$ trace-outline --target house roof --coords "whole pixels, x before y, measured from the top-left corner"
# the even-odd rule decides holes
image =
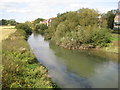
[[[47,21],[55,19],[55,17],[51,18],[50,18],[40,22],[41,23],[47,23]]]

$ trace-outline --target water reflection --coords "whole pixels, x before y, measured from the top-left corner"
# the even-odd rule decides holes
[[[29,43],[31,48],[33,48],[35,54],[38,60],[47,67],[48,67],[49,71],[49,74],[55,82],[56,82],[61,86],[65,88],[71,87],[72,88],[84,87],[85,88],[95,88],[93,87],[100,88],[108,87],[111,88],[118,87],[118,65],[115,59],[114,61],[113,58],[108,58],[102,55],[96,55],[96,53],[90,51],[83,50],[85,51],[77,51],[67,50],[59,47],[55,45],[51,41],[50,45],[48,41],[44,41],[44,38],[40,35],[36,34],[32,34],[29,38],[28,41]]]

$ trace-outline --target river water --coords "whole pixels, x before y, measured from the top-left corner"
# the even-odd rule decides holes
[[[89,50],[70,50],[64,49],[55,45],[53,44],[55,43],[49,42],[44,40],[44,37],[39,34],[33,33],[28,39],[30,46],[38,60],[41,63],[47,67],[49,71],[48,73],[54,82],[56,82],[60,87],[65,88],[118,88],[118,68],[117,55],[110,54],[102,52]]]

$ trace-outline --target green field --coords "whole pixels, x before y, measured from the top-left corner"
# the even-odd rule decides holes
[[[102,50],[106,51],[106,52],[119,53],[120,45],[119,47],[120,39],[120,34],[114,33],[112,33],[111,41],[113,41],[108,45],[110,46],[102,48]]]

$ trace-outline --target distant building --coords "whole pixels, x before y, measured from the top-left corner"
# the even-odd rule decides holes
[[[120,29],[120,12],[118,13],[117,13],[114,19],[114,29]]]
[[[47,24],[47,18],[46,20],[40,21],[40,24]]]
[[[40,21],[40,23],[47,24],[48,27],[50,24],[55,18],[50,18],[43,21]]]
[[[31,21],[31,23],[34,23],[34,21]]]
[[[115,17],[114,20],[114,29],[119,29],[120,31],[120,0],[118,3],[118,12]]]

